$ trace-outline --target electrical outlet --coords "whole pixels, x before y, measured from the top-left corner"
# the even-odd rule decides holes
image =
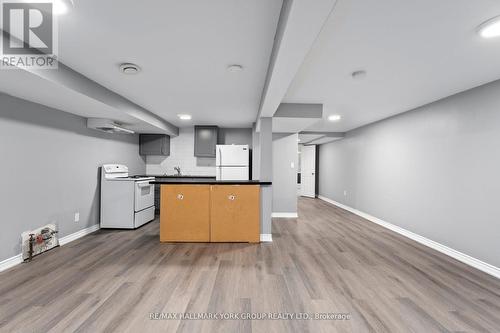
[[[344,196],[347,196],[347,190],[344,190]]]
[[[79,222],[80,218],[80,216],[79,212],[76,212],[74,215],[74,220],[75,222]]]

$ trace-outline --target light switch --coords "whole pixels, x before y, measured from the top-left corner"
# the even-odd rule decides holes
[[[76,212],[74,215],[74,220],[75,222],[79,222],[80,218],[80,216],[79,212]]]
[[[294,162],[291,162],[291,167],[293,170],[295,166]]]

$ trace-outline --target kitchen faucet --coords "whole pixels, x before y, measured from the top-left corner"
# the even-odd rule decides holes
[[[180,176],[182,175],[181,170],[182,169],[178,166],[173,168],[175,169],[174,170],[178,171],[177,172],[176,176]]]

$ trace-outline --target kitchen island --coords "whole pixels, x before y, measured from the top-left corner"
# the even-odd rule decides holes
[[[253,180],[243,181],[219,181],[212,179],[172,178],[164,179],[152,181],[153,184],[160,184],[160,242],[247,242],[256,243],[260,241],[260,187],[271,185],[271,182]]]

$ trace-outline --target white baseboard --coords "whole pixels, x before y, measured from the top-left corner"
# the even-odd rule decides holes
[[[295,212],[273,212],[272,215],[273,218],[298,218],[298,214]]]
[[[96,231],[100,229],[100,225],[96,224],[71,234],[63,237],[59,239],[59,243],[61,246],[67,244],[84,236]]]
[[[466,264],[493,276],[500,279],[500,268],[487,263],[444,245],[424,237],[402,228],[350,207],[323,196],[318,196],[318,198],[348,211],[399,234],[451,257]]]
[[[4,260],[0,262],[0,272],[6,270],[23,262],[21,253],[15,256]]]
[[[260,241],[263,242],[272,242],[272,234],[260,234]]]
[[[73,241],[100,229],[100,227],[98,224],[78,231],[72,234],[63,237],[59,239],[59,245],[63,246]],[[23,262],[22,255],[23,254],[19,254],[15,256],[7,259],[0,262],[0,272],[6,270],[19,264]]]

